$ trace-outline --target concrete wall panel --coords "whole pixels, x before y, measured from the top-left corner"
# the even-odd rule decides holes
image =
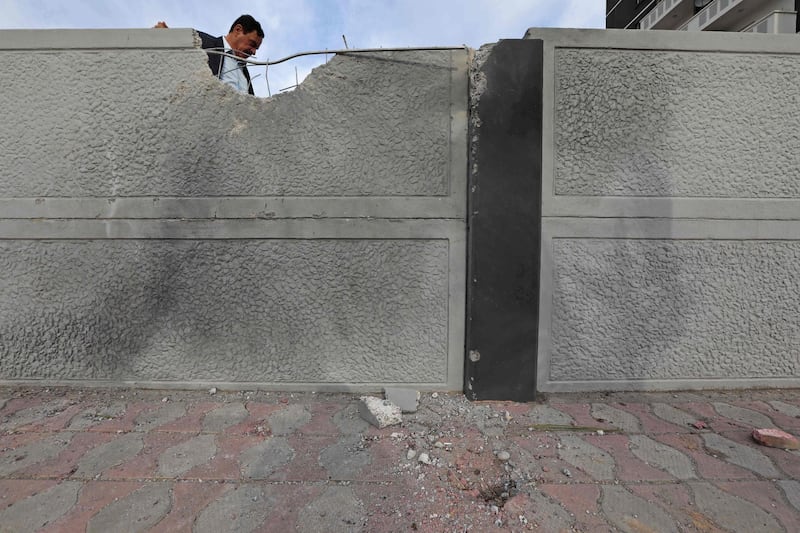
[[[0,197],[273,196],[448,196],[450,189],[451,52],[417,52],[335,56],[328,65],[319,68],[296,90],[267,100],[242,96],[212,77],[203,52],[197,50],[100,50],[34,51],[0,51],[7,73],[0,78],[0,114],[18,117],[18,126],[0,131]],[[35,88],[29,83],[32,78],[40,83]],[[23,79],[10,73],[26,73]]]
[[[611,50],[557,49],[555,55],[555,194],[571,196],[750,198],[797,198],[800,194],[800,134],[797,129],[800,117],[795,76],[798,58],[791,55],[779,55],[649,50]]]
[[[527,37],[544,41],[541,288],[540,292],[538,390],[546,391],[619,390],[767,387],[800,385],[798,321],[795,310],[800,302],[799,252],[800,196],[797,122],[800,117],[800,99],[791,73],[800,69],[800,46],[795,36],[761,36],[715,32],[619,31],[529,29]]]
[[[158,386],[341,390],[374,390],[385,384],[405,384],[427,389],[460,389],[463,373],[466,251],[467,50],[384,52],[339,55],[316,69],[296,90],[265,99],[239,95],[211,75],[193,30],[0,30],[0,113],[19,122],[0,131],[0,381]],[[263,67],[251,67],[251,73],[264,75]]]
[[[314,383],[447,382],[449,248],[447,240],[304,239],[148,240],[17,240],[0,242],[0,339],[0,374],[9,379]]]
[[[800,304],[800,291],[795,280],[800,277],[800,242],[775,241],[644,239],[558,239],[553,240],[554,283],[552,308],[553,342],[549,377],[554,380],[663,380],[761,378],[782,378],[800,373],[800,361],[788,348],[800,343],[800,318],[794,311]]]

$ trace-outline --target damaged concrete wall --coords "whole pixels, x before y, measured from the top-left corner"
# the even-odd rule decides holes
[[[544,40],[544,90],[541,277],[538,387],[544,391],[780,386],[800,386],[800,314],[800,151],[800,102],[795,74],[800,68],[800,42],[793,36],[764,36],[722,33],[644,32],[531,29],[526,37]]]
[[[387,384],[406,384],[428,389],[461,388],[463,357],[467,56],[466,50],[341,55],[315,70],[297,90],[268,99],[240,96],[211,76],[192,30],[0,31],[0,54],[6,66],[0,76],[0,115],[19,118],[0,135],[0,380],[190,386],[221,385],[303,389],[368,389]]]

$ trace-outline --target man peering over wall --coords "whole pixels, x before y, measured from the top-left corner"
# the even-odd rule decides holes
[[[264,37],[264,33],[259,22],[250,15],[244,14],[237,18],[232,24],[228,34],[224,36],[214,37],[198,30],[203,49],[216,52],[224,52],[245,59],[255,54],[262,43]],[[239,61],[233,58],[216,53],[207,52],[209,66],[213,74],[225,83],[231,86],[240,93],[254,95],[249,72],[244,61]],[[165,21],[160,21],[153,27],[158,28],[167,28]]]

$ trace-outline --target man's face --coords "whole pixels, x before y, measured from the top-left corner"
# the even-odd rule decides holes
[[[244,58],[254,55],[262,43],[262,37],[258,36],[257,31],[254,30],[245,34],[241,25],[237,24],[227,37],[230,45],[234,51],[235,55]]]

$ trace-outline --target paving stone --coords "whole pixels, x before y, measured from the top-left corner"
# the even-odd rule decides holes
[[[125,412],[126,404],[120,400],[103,406],[97,406],[80,412],[72,418],[66,428],[73,431],[77,431],[94,426],[101,422],[119,417]]]
[[[77,502],[69,511],[60,518],[52,522],[37,533],[49,533],[84,532],[90,519],[105,507],[115,502],[123,499],[142,487],[144,483],[127,481],[120,482],[114,481],[90,481],[88,482],[81,482],[82,486]]]
[[[241,470],[242,475],[247,479],[267,479],[276,471],[290,462],[295,457],[295,451],[284,437],[268,437],[262,442],[242,452],[240,456]]]
[[[231,486],[231,484],[191,480],[193,481],[181,481],[174,483],[171,496],[172,504],[170,511],[159,523],[147,532],[149,533],[164,533],[187,532],[191,531],[192,525],[201,512]]]
[[[697,475],[693,464],[690,458],[676,449],[656,441],[644,435],[632,435],[630,438],[630,448],[632,453],[641,460],[665,471],[679,479],[695,479]]]
[[[574,425],[574,420],[571,416],[548,405],[541,404],[533,406],[527,416],[529,418],[532,425],[541,425],[564,426]]]
[[[683,523],[691,520],[691,516],[686,516],[693,510],[693,502],[692,497],[685,483],[676,483],[670,484],[658,482],[659,483],[634,483],[626,484],[625,488],[653,505],[657,505],[664,511],[670,514],[674,517],[675,523]],[[717,533],[717,531],[712,529],[700,530],[704,533]],[[687,531],[694,531],[694,530],[687,528]]]
[[[236,402],[234,403],[226,404],[206,414],[203,420],[203,431],[218,433],[245,420],[250,415],[243,403]]]
[[[622,481],[671,481],[675,478],[666,472],[653,466],[642,460],[632,453],[631,448],[632,447],[629,436],[624,434],[607,434],[603,435],[589,434],[582,438],[590,444],[608,452],[615,462],[615,479]]]
[[[0,398],[0,410],[1,410],[5,407],[7,403],[7,399],[5,398]]]
[[[237,485],[223,494],[205,508],[199,515],[193,526],[192,530],[197,533],[213,532],[218,533],[249,533],[261,527],[269,516],[274,504],[274,498],[270,487],[258,484]]]
[[[54,416],[63,412],[70,406],[68,400],[64,399],[56,399],[40,404],[21,409],[13,413],[4,416],[0,421],[0,433],[25,427],[35,423],[42,423],[46,418]]]
[[[36,531],[57,519],[69,511],[76,502],[82,486],[81,482],[65,481],[55,486],[17,502],[13,505],[0,511],[0,531],[6,531],[19,533]]]
[[[90,519],[87,525],[86,533],[106,533],[114,531],[146,531],[160,521],[168,512],[171,506],[171,487],[169,483],[158,482],[156,483],[149,483],[127,496],[108,505]]]
[[[143,413],[136,417],[135,422],[134,431],[148,432],[165,424],[178,419],[186,415],[186,407],[183,403],[177,402],[167,402],[157,409],[153,411],[148,411]]]
[[[602,491],[601,507],[608,521],[623,531],[631,533],[640,533],[644,531],[650,531],[662,533],[675,532],[679,531],[675,525],[673,518],[656,506],[619,486],[603,486]]]
[[[14,479],[0,479],[0,510],[8,507],[17,502],[41,492],[48,490],[58,484],[57,480],[16,478]]]
[[[778,486],[782,489],[789,503],[800,513],[800,481],[794,480],[778,480],[777,482]]]
[[[656,403],[652,405],[652,413],[662,419],[682,427],[686,427],[698,421],[698,417],[692,414],[668,404],[662,403]]]
[[[652,413],[650,404],[635,403],[637,404],[627,404],[620,409],[632,414],[638,418],[642,428],[642,433],[651,435],[653,434],[683,432],[688,432],[692,429],[687,426],[680,426],[674,423],[659,417]]]
[[[769,458],[757,449],[742,445],[724,437],[714,433],[705,433],[703,437],[706,447],[726,461],[758,473],[763,476],[769,478],[778,478],[782,476]]]
[[[187,481],[201,480],[205,481],[242,482],[242,475],[240,459],[241,453],[264,441],[264,436],[235,433],[229,434],[216,434],[216,441],[217,451],[211,460],[193,468],[182,476]]]
[[[599,485],[593,484],[546,484],[539,487],[542,492],[562,504],[575,520],[574,529],[581,532],[612,532],[612,528],[603,517],[600,507],[601,490]]]
[[[603,403],[593,403],[590,413],[596,419],[601,419],[609,423],[616,428],[620,429],[626,433],[641,433],[641,425],[638,419],[633,415],[627,412]]]
[[[548,532],[570,531],[574,527],[575,519],[561,506],[539,490],[534,490],[527,494],[520,494],[525,498],[519,501],[518,496],[508,500],[504,507],[504,512],[508,514],[511,520],[523,516],[526,522],[533,525],[541,531]]]
[[[70,477],[78,467],[78,463],[87,452],[117,437],[117,435],[96,432],[85,431],[72,433],[70,444],[54,457],[37,463],[26,469],[18,471],[13,475],[17,477],[32,477],[57,478],[64,479]]]
[[[138,454],[144,446],[141,434],[127,433],[109,442],[100,445],[87,452],[78,462],[78,467],[73,476],[74,478],[93,479],[107,469],[121,464]]]
[[[475,426],[484,436],[491,437],[500,437],[505,431],[507,423],[497,412],[487,405],[480,405],[473,408],[471,412],[468,416],[468,423]]]
[[[259,533],[287,533],[299,530],[297,526],[299,515],[306,503],[311,501],[322,493],[326,486],[319,484],[283,484],[278,486],[271,485],[273,498],[271,502],[271,511],[265,523],[265,527],[259,530]]]
[[[298,404],[292,404],[273,414],[268,418],[268,425],[273,435],[280,436],[284,436],[290,434],[306,424],[311,420],[311,414],[305,406]]]
[[[562,448],[559,451],[560,458],[585,472],[593,478],[597,480],[611,480],[615,479],[615,460],[606,452],[590,444],[579,437],[564,435],[561,439]]]
[[[777,400],[773,400],[768,402],[774,409],[787,416],[796,418],[800,418],[800,407],[781,401]]]
[[[6,451],[0,457],[0,476],[5,476],[56,456],[68,445],[72,436],[71,434],[51,434],[24,446]]]
[[[214,435],[203,434],[191,439],[190,440],[167,449],[158,457],[158,473],[163,476],[170,477],[177,477],[189,471],[194,467],[207,462],[213,457],[217,450]]]
[[[372,461],[371,454],[363,448],[360,435],[349,435],[343,437],[339,441],[323,450],[319,456],[319,464],[328,471],[331,479],[336,480],[351,480],[355,479],[360,471]]]
[[[165,423],[157,427],[159,432],[166,432],[199,433],[203,426],[203,419],[207,413],[221,406],[218,402],[202,402],[200,403],[192,403],[185,405],[186,409],[186,414],[170,422]]]
[[[334,422],[334,419],[341,410],[346,407],[344,403],[333,402],[329,403],[319,403],[306,405],[311,415],[311,419],[302,427],[302,434],[310,436],[331,436],[339,434],[341,431]],[[359,417],[356,411],[355,416]]]
[[[138,403],[128,403],[124,411],[118,417],[100,421],[89,429],[92,431],[105,432],[133,431],[136,427],[136,419],[147,412],[148,405],[140,402]]]
[[[731,531],[752,532],[762,532],[783,531],[783,529],[774,517],[757,506],[749,502],[725,492],[708,482],[690,482],[689,484],[694,496],[695,504],[700,511],[711,517],[713,521],[722,527]]]
[[[776,426],[770,417],[764,414],[747,408],[720,402],[713,402],[713,406],[716,412],[725,417],[736,421],[747,426],[758,428],[771,428]]]
[[[359,415],[357,403],[353,402],[336,412],[333,416],[333,423],[339,430],[342,434],[362,434],[369,430],[370,424]]]
[[[716,487],[732,495],[756,505],[779,521],[786,532],[800,532],[800,514],[785,500],[783,492],[777,484],[771,481],[753,480],[740,480],[736,481],[719,481],[715,482]]]
[[[655,440],[672,447],[689,456],[694,463],[699,479],[754,479],[758,476],[750,470],[728,462],[708,451],[702,439],[702,433],[694,434],[688,433],[686,434],[668,434],[653,436]]]
[[[333,486],[326,489],[323,494],[303,508],[299,515],[298,524],[298,531],[306,532],[350,533],[356,531],[362,531],[366,524],[366,518],[363,504],[356,496],[351,488],[347,486]]]

